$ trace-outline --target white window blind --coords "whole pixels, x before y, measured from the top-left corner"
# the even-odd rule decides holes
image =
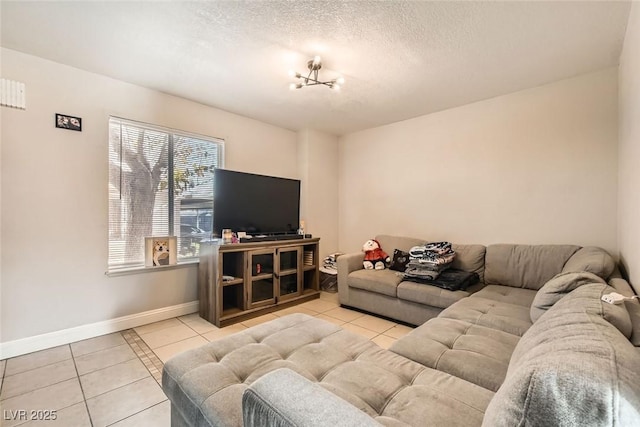
[[[144,266],[144,238],[154,236],[177,236],[178,246],[178,262],[198,257],[200,244],[211,238],[213,205],[213,172],[215,168],[222,167],[224,140],[201,136],[152,125],[111,117],[109,121],[109,250],[108,271]]]

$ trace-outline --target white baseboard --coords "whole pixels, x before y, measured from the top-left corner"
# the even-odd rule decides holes
[[[128,329],[150,323],[197,312],[199,307],[199,301],[193,301],[187,303],[166,307],[81,326],[66,329],[6,342],[0,344],[0,360],[82,340]]]

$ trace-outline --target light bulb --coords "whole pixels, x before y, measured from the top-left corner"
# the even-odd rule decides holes
[[[320,64],[321,60],[320,56],[318,56],[316,55],[313,60],[313,64],[316,65]]]
[[[289,88],[289,89],[293,91],[294,90],[297,88],[297,84],[295,83],[290,83]]]
[[[294,70],[290,69],[289,71],[288,69],[288,73],[289,77],[296,77],[296,72]]]
[[[338,85],[342,85],[346,82],[345,81],[344,77],[340,77],[336,79],[336,82]]]
[[[334,91],[339,92],[340,90],[340,85],[338,84],[333,84],[331,87]]]

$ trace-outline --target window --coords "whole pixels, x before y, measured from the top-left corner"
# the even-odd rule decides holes
[[[213,199],[213,170],[223,166],[223,140],[189,134],[179,131],[113,117],[109,121],[109,246],[108,269],[112,270],[144,266],[144,237],[169,235],[178,237],[178,263],[198,256],[200,244],[211,238]]]

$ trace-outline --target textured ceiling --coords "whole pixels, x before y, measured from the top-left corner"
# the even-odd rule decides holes
[[[15,2],[1,1],[1,42],[2,46],[175,95],[294,130],[309,128],[340,134],[394,122],[617,65],[623,41],[630,2],[526,2],[450,2],[290,1],[246,2],[228,1],[206,2]],[[342,74],[347,80],[339,94],[321,85],[289,92],[288,69],[304,72],[307,60],[317,53],[324,58],[320,77],[328,79]]]

